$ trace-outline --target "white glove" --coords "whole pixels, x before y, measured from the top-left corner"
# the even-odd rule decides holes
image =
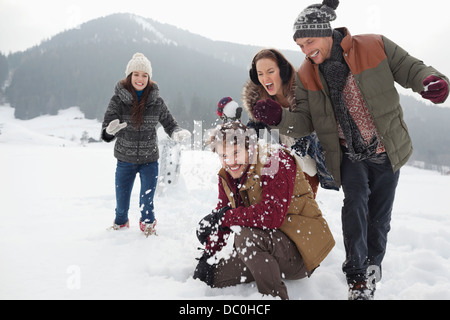
[[[182,129],[177,131],[176,131],[172,133],[172,139],[177,142],[182,142],[183,140],[191,137],[191,133],[187,130],[186,129]]]
[[[114,135],[121,130],[127,126],[127,124],[128,123],[124,122],[120,124],[120,120],[118,119],[111,121],[106,129],[106,133],[110,135]]]

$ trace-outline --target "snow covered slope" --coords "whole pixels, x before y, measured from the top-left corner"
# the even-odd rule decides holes
[[[114,183],[115,162],[112,144],[100,143],[81,144],[80,139],[84,132],[94,139],[98,139],[101,124],[84,118],[77,108],[64,109],[58,116],[46,116],[26,121],[13,119],[13,108],[2,106],[0,113],[0,299],[248,299],[273,299],[259,295],[253,283],[222,289],[211,289],[201,282],[192,278],[199,246],[195,233],[196,223],[216,205],[218,159],[210,152],[183,150],[181,173],[178,183],[156,198],[156,214],[158,221],[158,236],[147,238],[138,230],[138,198],[139,178],[136,181],[132,197],[129,230],[116,232],[106,231],[113,221],[115,204]],[[389,235],[388,251],[383,266],[383,281],[377,286],[376,299],[450,299],[450,177],[406,166],[402,171],[393,213],[392,229]],[[318,201],[336,239],[336,246],[310,279],[286,282],[291,299],[346,299],[347,289],[341,267],[344,257],[341,229],[340,215],[343,193],[319,189]]]

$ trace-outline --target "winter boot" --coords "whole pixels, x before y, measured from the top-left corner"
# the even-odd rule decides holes
[[[119,225],[115,223],[115,221],[113,222],[113,226],[109,227],[107,230],[120,230],[129,228],[129,219],[125,224]]]
[[[153,223],[147,223],[140,221],[139,222],[141,231],[144,232],[145,236],[147,237],[151,235],[156,235],[156,229],[155,229],[157,222],[156,218]]]
[[[375,285],[368,286],[367,281],[362,281],[358,282],[349,284],[349,287],[348,300],[374,300]]]

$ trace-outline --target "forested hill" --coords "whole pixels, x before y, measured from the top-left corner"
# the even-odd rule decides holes
[[[78,28],[63,32],[26,51],[12,54],[7,57],[8,69],[14,73],[6,92],[6,97],[11,106],[15,108],[15,117],[21,119],[28,119],[44,114],[56,114],[58,110],[78,105],[88,118],[102,118],[117,81],[123,78],[126,64],[135,52],[142,52],[151,60],[153,69],[153,80],[159,84],[161,94],[178,120],[191,124],[194,119],[215,120],[215,106],[222,97],[231,96],[236,100],[240,100],[242,86],[248,78],[248,68],[254,55],[260,48],[218,41],[214,41],[167,24],[163,24],[131,14],[114,14],[109,16],[93,20],[82,25]],[[297,52],[285,52],[289,59],[297,60],[297,66],[303,57]],[[0,72],[0,81],[5,81],[7,76]]]
[[[208,39],[173,26],[131,14],[114,14],[84,23],[77,28],[65,31],[23,52],[12,53],[7,56],[0,54],[0,103],[9,103],[15,110],[15,117],[19,119],[29,119],[46,114],[56,115],[59,110],[78,105],[87,118],[101,120],[117,82],[125,76],[126,64],[135,52],[142,52],[151,60],[153,69],[153,80],[159,84],[161,95],[180,124],[192,131],[194,120],[202,120],[205,128],[209,128],[217,119],[215,111],[217,103],[222,97],[230,96],[241,104],[241,90],[248,77],[248,71],[252,58],[261,48]],[[402,95],[402,104],[415,149],[413,159],[439,165],[450,166],[450,109],[427,105],[412,97]],[[281,50],[297,68],[305,58],[300,51]]]
[[[413,97],[402,95],[401,102],[403,109],[406,123],[413,141],[414,152],[411,160],[421,161],[426,163],[425,168],[436,170],[440,171],[444,173],[450,174],[450,117],[450,108],[427,104]],[[436,168],[430,165],[435,165],[439,167]]]

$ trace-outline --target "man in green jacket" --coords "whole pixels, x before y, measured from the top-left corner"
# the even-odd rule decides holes
[[[336,186],[342,186],[345,198],[342,210],[342,223],[346,256],[343,268],[349,287],[349,299],[372,299],[375,291],[375,281],[381,280],[381,263],[386,252],[387,234],[390,229],[391,214],[400,168],[407,162],[413,151],[412,144],[399,102],[399,95],[394,86],[395,82],[418,93],[434,103],[443,103],[449,94],[447,77],[413,57],[393,42],[381,35],[362,35],[352,36],[346,28],[332,29],[329,22],[336,19],[335,10],[340,2],[336,0],[325,0],[322,4],[310,5],[299,15],[294,25],[294,39],[307,57],[297,73],[296,106],[295,110],[283,110],[274,100],[259,101],[253,110],[255,118],[291,137],[301,137],[316,131],[325,153],[327,167],[333,176]]]

